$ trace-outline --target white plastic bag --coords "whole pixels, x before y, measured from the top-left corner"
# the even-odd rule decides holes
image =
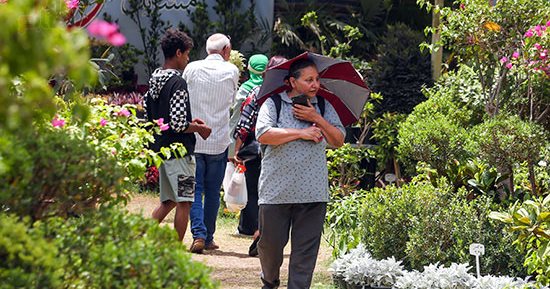
[[[244,166],[240,165],[236,167],[232,163],[228,163],[227,166],[223,183],[224,191],[224,200],[226,204],[227,209],[231,212],[237,212],[241,210],[246,206],[247,202],[247,194],[246,181],[244,173]]]

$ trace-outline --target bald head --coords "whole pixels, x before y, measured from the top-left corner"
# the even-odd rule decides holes
[[[207,39],[206,44],[206,50],[208,54],[214,54],[216,53],[224,55],[223,54],[222,50],[229,48],[230,51],[231,49],[230,40],[226,35],[219,33],[217,33],[212,35]]]

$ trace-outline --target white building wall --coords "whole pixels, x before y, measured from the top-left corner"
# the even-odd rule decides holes
[[[102,18],[104,13],[109,14],[114,22],[118,20],[121,33],[126,36],[127,42],[142,50],[143,46],[141,39],[138,26],[132,20],[132,19],[124,14],[123,9],[127,4],[127,0],[106,0],[103,8],[98,17]],[[188,7],[192,0],[148,0],[162,2],[165,8],[162,9],[162,19],[171,23],[175,28],[181,21],[187,27],[191,29],[193,25],[189,18],[186,10],[178,7]],[[255,10],[259,21],[266,19],[272,28],[273,22],[274,0],[256,0]],[[138,84],[146,84],[149,78],[146,72],[144,65],[140,62],[135,68],[138,75]],[[206,0],[209,10],[209,16],[211,21],[218,20],[215,12],[212,8],[215,4],[215,0]],[[249,1],[243,0],[243,11],[249,7]],[[162,63],[162,54],[159,49],[159,58]]]

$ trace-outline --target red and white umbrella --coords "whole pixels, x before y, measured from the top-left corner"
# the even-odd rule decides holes
[[[370,91],[360,74],[356,71],[351,62],[332,58],[309,52],[306,52],[281,64],[268,69],[265,74],[263,83],[258,94],[258,103],[262,103],[271,96],[290,89],[284,82],[291,64],[295,61],[301,59],[310,59],[316,64],[319,74],[321,86],[318,92],[319,96],[323,97],[332,104],[339,116],[341,121],[344,126],[350,125],[354,123],[358,120],[369,97]]]

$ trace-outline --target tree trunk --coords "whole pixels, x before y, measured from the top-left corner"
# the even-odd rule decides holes
[[[435,82],[441,75],[441,71],[443,54],[443,47],[440,47],[436,50],[432,51],[431,57],[432,69],[432,77]],[[439,27],[440,23],[440,14],[438,9],[433,9],[432,16],[432,27],[436,28],[432,36],[432,47],[435,47],[436,43],[440,41],[440,36],[441,32]],[[435,6],[442,8],[444,7],[444,0],[435,0]]]

